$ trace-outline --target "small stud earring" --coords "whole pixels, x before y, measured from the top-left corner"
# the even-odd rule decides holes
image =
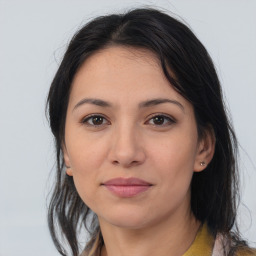
[[[203,161],[201,161],[200,164],[200,166],[205,166],[207,164]]]

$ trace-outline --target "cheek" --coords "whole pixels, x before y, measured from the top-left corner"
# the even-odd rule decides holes
[[[72,172],[75,185],[78,193],[81,197],[84,202],[90,207],[90,200],[97,192],[97,187],[101,184],[100,173],[101,167],[103,163],[106,158],[106,143],[101,139],[97,140],[88,138],[83,138],[86,136],[77,136],[73,138],[70,136],[66,143],[69,150],[68,152],[70,161],[72,168]]]
[[[83,149],[82,151],[79,151],[79,157],[77,153],[72,159],[73,171],[73,177],[75,186],[78,193],[84,203],[91,209],[95,212],[94,205],[95,205],[94,201],[95,197],[99,198],[98,193],[98,189],[101,183],[99,177],[99,171],[98,171],[101,160],[100,156],[98,151],[97,153],[92,150],[87,150]]]
[[[192,136],[185,136],[187,135],[179,136],[175,134],[174,135],[161,140],[161,143],[155,143],[153,140],[151,147],[152,149],[150,153],[156,164],[162,165],[166,169],[175,169],[179,170],[186,169],[193,171],[194,162],[196,158],[197,148],[197,143],[196,136],[190,135]]]
[[[89,136],[82,131],[81,130],[81,134],[77,133],[73,137],[69,136],[69,141],[67,141],[67,147],[69,150],[69,157],[73,168],[75,173],[79,173],[80,175],[85,174],[89,174],[93,170],[97,170],[101,165],[106,156],[107,148],[106,148],[108,144],[105,141],[105,139],[99,136]]]
[[[179,193],[184,195],[188,191],[194,170],[193,170],[196,157],[197,143],[196,137],[190,136],[171,136],[157,145],[150,153],[153,160],[152,164],[157,171],[157,173],[159,180],[163,185],[163,189],[169,193],[169,195],[179,194]]]

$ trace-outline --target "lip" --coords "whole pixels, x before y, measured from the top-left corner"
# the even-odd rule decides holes
[[[152,184],[141,179],[135,178],[116,178],[107,181],[101,184],[105,187],[111,192],[117,196],[120,197],[126,198],[133,197],[146,191],[151,188]]]

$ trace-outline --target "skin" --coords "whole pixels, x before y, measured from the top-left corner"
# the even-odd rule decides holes
[[[197,128],[193,107],[188,101],[175,91],[165,77],[154,54],[146,50],[113,46],[99,51],[87,59],[77,73],[73,82],[67,112],[65,132],[65,140],[63,148],[65,164],[71,168],[66,169],[68,175],[73,176],[78,193],[87,206],[97,214],[105,243],[101,255],[116,256],[181,255],[189,248],[195,237],[200,224],[191,213],[190,204],[190,185],[193,173],[202,171],[206,166],[201,166],[200,162],[210,163],[214,150],[214,140],[210,133],[206,131],[204,138],[198,139]],[[153,185],[148,190],[135,196],[126,198],[119,197],[101,185],[108,180],[120,177],[126,178],[135,177],[146,181]],[[173,101],[155,105],[140,107],[143,102],[158,98]],[[99,106],[92,103],[80,102],[87,98],[99,99],[108,102],[111,106]],[[95,119],[89,118],[90,115],[102,116]]]

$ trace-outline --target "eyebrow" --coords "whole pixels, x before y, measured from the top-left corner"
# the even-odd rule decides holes
[[[91,104],[96,105],[102,107],[110,107],[113,105],[103,100],[99,99],[87,98],[85,98],[83,99],[76,104],[73,109],[73,111],[80,106],[87,103],[87,104]]]
[[[139,104],[139,108],[142,108],[149,107],[165,103],[171,103],[176,105],[180,108],[181,108],[182,111],[184,111],[184,106],[179,102],[175,100],[168,99],[162,98],[155,98],[157,99],[148,100],[144,101]]]
[[[184,110],[184,106],[179,102],[178,101],[164,98],[158,98],[154,99],[148,100],[142,102],[138,105],[140,109],[143,108],[154,106],[165,103],[171,103],[177,105],[183,112]],[[80,101],[74,106],[73,111],[80,106],[84,104],[90,104],[102,107],[112,107],[112,104],[106,101],[100,99],[90,98],[85,98]]]

